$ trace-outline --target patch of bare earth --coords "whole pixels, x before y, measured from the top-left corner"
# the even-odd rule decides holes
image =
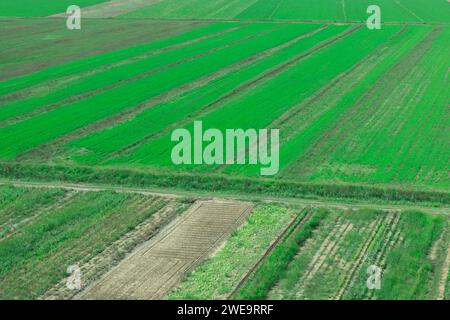
[[[113,0],[101,3],[83,8],[81,9],[83,18],[108,18],[115,17],[137,10],[137,9],[150,6],[161,1],[162,0]],[[49,17],[65,17],[67,13],[61,13],[54,15]]]
[[[112,268],[119,264],[122,259],[131,251],[136,248],[139,244],[144,243],[157,234],[159,230],[175,219],[175,217],[187,208],[188,204],[182,204],[175,199],[170,199],[167,204],[149,218],[127,233],[108,247],[102,252],[86,263],[79,266],[81,271],[81,275],[82,289],[87,287],[99,279]],[[66,285],[67,278],[59,282],[59,283],[38,298],[41,299],[49,300],[58,299],[71,299],[80,291],[69,290]]]
[[[181,280],[184,274],[193,268],[199,262],[214,252],[234,229],[240,225],[252,208],[249,203],[224,201],[198,201],[184,214],[169,225],[153,239],[145,243],[97,282],[78,295],[76,299],[161,299],[167,294],[169,290]]]
[[[450,247],[449,249],[447,245],[447,253],[445,261],[441,270],[441,278],[439,284],[438,291],[438,295],[437,299],[439,300],[443,300],[445,299],[445,295],[446,287],[448,287],[448,276],[450,268]]]

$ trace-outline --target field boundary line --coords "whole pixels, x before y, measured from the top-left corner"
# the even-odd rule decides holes
[[[319,19],[316,20],[306,19],[238,19],[200,18],[152,18],[148,17],[146,18],[124,17],[117,17],[114,19],[127,20],[148,20],[162,22],[178,21],[185,22],[208,22],[212,23],[217,22],[239,22],[262,23],[280,23],[303,24],[308,24],[327,23],[351,25],[360,24],[365,24],[367,21],[357,20],[348,20],[348,21],[332,19],[327,20]],[[419,22],[407,21],[403,22],[385,21],[384,20],[383,25],[401,25],[424,26],[446,26],[450,25],[450,22]],[[16,17],[0,16],[0,20],[23,19],[33,20],[46,19],[64,19],[66,18],[54,17]],[[108,19],[110,18],[86,18],[92,20],[101,20]]]
[[[399,1],[401,0],[395,0],[394,2],[405,11],[407,12],[416,18],[422,23],[426,23],[426,21],[424,20],[413,11],[409,8],[404,5],[404,4]]]
[[[425,206],[410,204],[396,204],[384,199],[384,204],[377,201],[350,199],[330,198],[322,197],[312,198],[307,196],[303,197],[276,196],[268,194],[256,195],[252,193],[247,194],[240,192],[220,191],[197,190],[163,187],[143,187],[123,186],[111,184],[96,184],[87,182],[83,183],[75,183],[60,181],[26,181],[18,179],[7,179],[0,176],[0,185],[12,185],[18,187],[49,188],[58,188],[83,191],[113,191],[121,193],[136,193],[145,195],[162,196],[168,198],[178,198],[191,197],[199,199],[235,200],[240,201],[256,201],[261,200],[267,203],[279,202],[290,204],[305,206],[309,205],[317,207],[332,207],[340,209],[356,208],[370,208],[379,209],[385,211],[412,210],[418,210],[426,213],[438,215],[450,215],[450,209],[446,207]]]

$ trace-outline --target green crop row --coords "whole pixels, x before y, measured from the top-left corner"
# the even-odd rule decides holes
[[[131,120],[73,142],[68,146],[89,150],[75,159],[88,163],[95,161],[102,157],[135,143],[141,143],[148,136],[162,130],[180,121],[186,122],[197,114],[203,112],[209,112],[212,108],[208,107],[238,87],[243,86],[254,78],[296,56],[308,49],[318,42],[338,33],[342,27],[328,27],[327,29],[309,37],[305,38],[262,59],[255,61],[247,66],[242,66],[236,70],[228,73],[221,77],[209,82],[205,85],[185,93],[174,99],[157,105],[144,111]],[[293,25],[283,29],[283,33],[278,36],[276,44],[288,41],[305,33],[313,30],[317,26],[297,26]]]
[[[0,298],[5,299],[30,299],[35,298],[42,294],[67,276],[66,270],[70,265],[86,263],[93,257],[104,250],[107,246],[150,216],[165,204],[163,200],[153,199],[151,206],[146,197],[141,195],[119,194],[111,192],[80,192],[69,202],[63,203],[49,214],[40,215],[30,224],[24,226],[17,232],[10,237],[0,241],[0,254],[2,258],[0,262]],[[146,201],[145,211],[138,205]],[[40,192],[35,189],[31,192],[37,192],[37,198]]]
[[[165,0],[148,7],[142,8],[130,13],[125,14],[124,17],[142,18],[146,17],[175,19],[204,18],[263,20],[317,20],[340,21],[366,21],[369,16],[366,9],[374,3],[369,0],[348,1],[326,0],[235,0],[231,1],[217,0],[192,0],[188,1],[178,0]],[[378,0],[375,4],[381,7],[383,21],[394,22],[450,22],[449,17],[445,13],[448,8],[445,0],[413,0],[400,2],[391,0]]]
[[[241,194],[301,198],[321,198],[363,200],[368,200],[376,202],[411,203],[418,203],[429,204],[437,206],[450,204],[450,195],[447,191],[428,189],[410,189],[395,187],[348,184],[327,184],[292,182],[272,179],[256,179],[232,177],[221,175],[187,174],[175,174],[161,170],[137,170],[122,168],[89,167],[23,163],[0,163],[0,177],[11,179],[26,179],[44,181],[83,182],[98,184],[108,184],[149,188],[168,188],[184,190],[229,193],[237,193]]]
[[[276,41],[275,33],[283,31],[275,28],[272,24],[255,24],[250,29],[255,37],[248,39],[249,33],[235,34],[234,43],[217,51],[166,70],[123,85],[76,102],[71,103],[24,121],[0,128],[0,133],[3,139],[0,144],[0,156],[11,159],[19,154],[67,133],[104,118],[135,107],[159,95],[212,73],[255,54],[264,47],[268,48],[272,46],[271,40]]]
[[[0,84],[0,94],[7,94],[45,82],[93,70],[100,67],[105,66],[142,55],[151,53],[164,48],[185,43],[206,35],[222,31],[240,25],[236,23],[219,23],[221,22],[199,27],[189,31],[167,38],[157,38],[152,42],[132,46],[125,48],[94,55],[82,59],[78,59],[64,64],[53,66],[22,76],[6,80]]]
[[[325,209],[318,209],[313,212],[311,217],[297,229],[292,232],[287,238],[278,243],[274,250],[269,253],[262,263],[243,286],[232,298],[250,300],[260,300],[265,299],[269,291],[284,274],[290,263],[298,252],[300,247],[312,236],[314,230],[319,227],[322,221],[329,212]]]
[[[202,263],[192,272],[186,275],[180,284],[172,290],[168,297],[170,299],[227,299],[247,271],[255,265],[258,260],[269,246],[272,240],[278,236],[288,224],[294,215],[292,211],[284,207],[276,205],[260,205],[248,217],[246,223],[241,227],[232,233],[225,245],[216,255]]]
[[[427,29],[415,28],[413,33],[394,46],[395,51],[377,64],[356,87],[348,91],[340,101],[304,129],[298,132],[296,137],[285,143],[281,150],[282,166],[286,166],[283,177],[297,176],[318,181],[327,181],[331,179],[350,182],[409,183],[423,184],[447,187],[444,176],[445,166],[449,156],[445,147],[446,115],[444,111],[447,97],[441,84],[445,77],[446,55],[442,55],[443,43],[447,32],[442,32],[429,46],[425,45],[434,37]],[[292,162],[294,155],[292,149],[301,150],[296,161]]]
[[[204,130],[212,127],[223,131],[230,128],[257,129],[267,127],[271,122],[290,108],[309,96],[332,79],[368,54],[381,43],[387,40],[400,27],[388,27],[381,32],[373,35],[367,29],[359,29],[336,42],[318,51],[293,65],[287,70],[275,76],[247,93],[241,95],[214,111],[196,119],[203,121]],[[136,162],[144,165],[171,166],[171,154],[170,133],[139,147],[134,153],[126,156],[123,160],[119,159],[119,162]],[[239,171],[247,173],[257,172],[257,166],[230,166],[225,168],[225,171]],[[183,126],[192,132],[192,125]],[[202,169],[211,170],[210,166]],[[291,154],[299,152],[297,150]]]
[[[235,41],[237,33],[241,37],[252,35],[254,31],[249,25],[242,25],[242,28],[233,31],[221,33],[180,48],[171,47],[174,49],[161,52],[156,51],[149,57],[143,57],[139,59],[121,60],[119,64],[104,70],[87,74],[87,75],[64,84],[61,88],[56,88],[38,97],[33,97],[17,101],[3,106],[0,110],[0,121],[45,107],[57,103],[60,105],[65,103],[64,99],[73,98],[82,94],[92,95],[120,85],[125,81],[131,81],[136,77],[140,77],[163,70],[175,65],[194,58],[199,55],[227,44],[231,41]]]
[[[433,283],[432,279],[437,273],[435,268],[439,268],[430,261],[430,251],[432,246],[444,230],[445,217],[441,216],[432,216],[417,212],[403,212],[401,221],[399,223],[400,236],[404,240],[387,252],[386,262],[386,266],[382,273],[381,284],[381,289],[373,292],[374,299],[429,299],[434,290],[430,287]],[[343,298],[358,298],[367,296],[367,289],[365,281],[358,281],[360,282],[350,287]],[[367,269],[362,267],[356,277],[360,279],[367,279]]]

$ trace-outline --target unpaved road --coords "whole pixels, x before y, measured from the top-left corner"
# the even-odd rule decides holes
[[[159,188],[146,188],[91,184],[81,183],[49,182],[37,181],[33,182],[29,181],[5,179],[0,178],[0,185],[10,185],[18,187],[49,188],[60,188],[69,190],[86,191],[109,191],[129,193],[136,193],[146,195],[160,196],[170,198],[176,198],[191,197],[197,199],[234,200],[239,201],[262,201],[267,203],[274,202],[280,202],[292,205],[321,207],[347,209],[373,208],[385,211],[416,210],[431,214],[437,214],[450,215],[450,208],[447,206],[433,207],[424,203],[412,204],[402,204],[375,202],[360,200],[338,200],[323,198],[314,199],[302,198],[291,198],[251,194],[223,193],[203,191],[194,191],[178,190]]]
[[[161,299],[181,280],[184,274],[195,266],[198,262],[207,257],[225,241],[226,237],[241,223],[252,208],[251,204],[246,202],[218,201],[198,201],[184,214],[163,230],[158,236],[144,244],[96,283],[77,296],[76,299]]]

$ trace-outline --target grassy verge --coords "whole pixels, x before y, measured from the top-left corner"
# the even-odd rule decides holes
[[[321,221],[329,212],[323,209],[318,209],[308,221],[298,229],[293,231],[293,233],[281,242],[270,254],[249,280],[237,293],[234,298],[241,299],[249,299],[253,300],[266,298],[268,292],[285,273],[291,261],[293,260],[299,249],[306,240],[311,237],[313,230],[319,226]]]
[[[263,254],[273,239],[277,237],[289,223],[293,216],[293,212],[285,207],[274,205],[266,205],[257,207],[242,227],[233,232],[226,244],[216,255],[203,263],[192,272],[186,276],[179,286],[172,291],[167,298],[172,299],[224,299],[228,297],[248,270],[255,265],[257,261]]]
[[[348,199],[378,201],[385,201],[397,203],[419,203],[440,206],[450,203],[450,194],[445,191],[424,191],[390,187],[340,184],[323,184],[301,183],[270,179],[233,178],[222,175],[177,174],[118,168],[105,168],[40,164],[8,162],[2,162],[0,166],[0,178],[20,179],[82,183],[114,184],[123,186],[138,187],[177,188],[191,191],[236,192],[248,194],[255,194],[269,196],[278,196],[300,198],[317,198]]]

